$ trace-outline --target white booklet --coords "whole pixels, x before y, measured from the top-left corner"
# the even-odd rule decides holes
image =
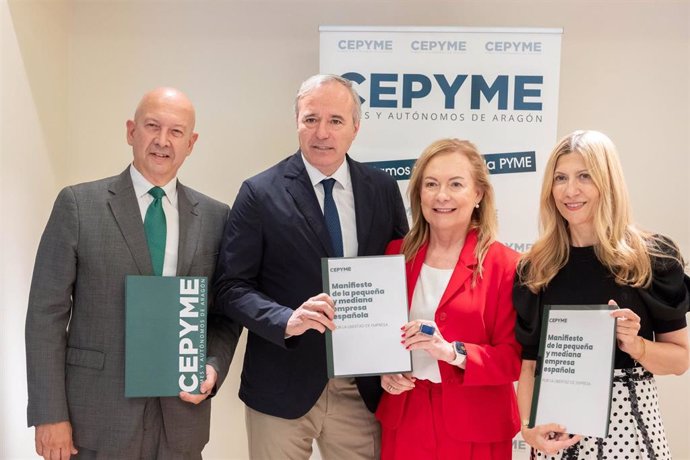
[[[608,305],[547,305],[544,309],[541,335],[529,427],[549,423],[557,423],[566,427],[568,433],[605,438],[608,434],[614,360],[616,347],[615,332],[615,318],[610,317],[610,312],[617,307]]]
[[[335,300],[335,331],[326,331],[327,364],[329,377],[361,376],[411,372],[411,353],[401,345],[401,327],[409,321],[404,256],[400,255],[342,258],[322,258],[323,289]]]

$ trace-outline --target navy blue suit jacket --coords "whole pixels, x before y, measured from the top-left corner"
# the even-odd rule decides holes
[[[284,339],[286,326],[293,311],[309,298],[322,292],[321,258],[334,255],[321,210],[301,156],[300,151],[243,183],[231,211],[221,246],[215,283],[217,308],[249,330],[239,396],[248,406],[263,413],[289,419],[301,417],[313,407],[327,383],[325,335],[310,329],[303,335]],[[383,254],[389,241],[403,236],[408,230],[406,215],[398,187],[394,179],[384,172],[361,164],[347,157],[353,187],[359,256]],[[378,377],[357,378],[357,386],[368,408],[373,412],[377,407],[381,391]]]

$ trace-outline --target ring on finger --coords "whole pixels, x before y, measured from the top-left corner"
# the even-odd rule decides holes
[[[419,332],[424,335],[431,336],[433,336],[435,332],[435,327],[431,325],[423,323],[422,323],[419,328]]]

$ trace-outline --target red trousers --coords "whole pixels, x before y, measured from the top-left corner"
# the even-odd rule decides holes
[[[381,460],[388,460],[488,460],[511,460],[512,452],[512,439],[491,443],[476,443],[457,440],[450,435],[446,428],[442,410],[441,385],[418,379],[415,383],[415,388],[408,392],[400,422],[394,430],[382,425],[382,433]]]

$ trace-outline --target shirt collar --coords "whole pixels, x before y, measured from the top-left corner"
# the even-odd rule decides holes
[[[154,185],[149,182],[132,164],[130,168],[130,172],[135,193],[138,199],[144,197]],[[165,195],[171,204],[176,207],[177,199],[177,179],[176,177],[160,188],[165,191]]]
[[[308,175],[313,186],[319,184],[322,180],[330,177],[336,180],[342,187],[347,189],[350,185],[349,165],[347,159],[345,159],[338,169],[330,176],[326,176],[320,171],[308,162],[303,153],[301,155]]]

